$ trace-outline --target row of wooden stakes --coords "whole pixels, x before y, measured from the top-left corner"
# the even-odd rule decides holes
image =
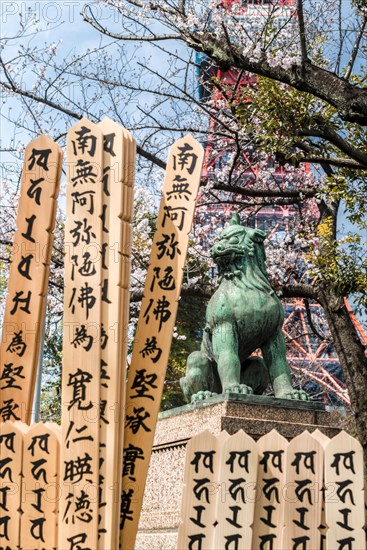
[[[19,548],[20,540],[22,549],[31,549],[38,546],[49,549],[57,548],[59,515],[60,491],[60,470],[59,465],[61,434],[61,429],[59,425],[53,422],[35,423],[31,426],[19,421],[13,422],[8,421],[0,423],[1,504],[0,543],[2,548],[13,549]],[[80,514],[88,513],[81,507]]]
[[[343,431],[331,439],[318,430],[310,434],[307,430],[289,442],[274,429],[256,442],[242,430],[233,435],[223,432],[217,437],[206,431],[190,439],[187,446],[178,548],[184,548],[207,550],[217,549],[240,550],[362,550],[366,548],[364,479],[363,470],[363,451],[359,442]]]

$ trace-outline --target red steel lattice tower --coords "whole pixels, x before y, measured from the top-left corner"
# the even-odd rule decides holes
[[[350,401],[342,375],[338,358],[327,330],[327,324],[320,305],[306,302],[302,299],[284,300],[285,318],[283,330],[287,346],[287,358],[295,378],[304,388],[326,404],[349,405]],[[265,206],[256,213],[240,208],[247,218],[247,224],[266,231],[273,243],[291,239],[299,211],[293,204],[280,206]],[[196,222],[196,232],[200,234],[203,247],[207,248],[214,237],[216,231],[239,207],[233,205],[233,194],[216,192],[216,200],[211,201],[204,192],[201,197]],[[200,76],[203,83],[200,94],[202,101],[221,101],[222,97],[216,88],[210,85],[210,79],[214,76],[225,85],[238,85],[238,73],[233,70],[224,72],[211,66],[205,56],[198,56],[198,63],[201,67]],[[213,155],[213,142],[218,124],[211,119],[210,133],[206,146],[206,160],[204,177],[213,180],[227,161],[231,146],[225,147]],[[260,26],[262,19],[268,14],[267,5],[275,5],[273,0],[241,0],[241,11],[248,24]],[[251,147],[241,151],[244,169],[238,179],[242,187],[250,188],[256,181],[258,167],[251,157]],[[294,5],[294,0],[280,0],[276,6],[280,8],[276,13],[278,25],[289,18]],[[274,179],[284,187],[288,174],[284,169],[269,158],[268,165]],[[357,331],[363,343],[367,345],[367,337],[349,305],[347,304]],[[307,215],[316,217],[317,207],[311,198],[306,203]],[[254,76],[248,74],[243,76],[242,86],[256,83]],[[235,0],[226,0],[226,7],[231,5]],[[303,169],[308,173],[311,169],[307,164]],[[293,281],[299,279],[296,268]],[[300,262],[298,268],[302,263],[302,254],[300,251]]]

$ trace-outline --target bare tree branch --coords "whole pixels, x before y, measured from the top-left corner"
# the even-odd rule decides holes
[[[315,137],[325,139],[337,147],[341,151],[349,157],[365,167],[367,167],[367,154],[354,146],[339,134],[319,116],[315,119],[319,126],[319,130],[315,129],[300,129],[296,131],[297,135]]]
[[[360,29],[355,42],[348,65],[346,71],[344,78],[348,81],[350,78],[353,68],[357,55],[359,49],[360,43],[364,34],[367,23],[367,18],[365,15],[362,20]]]
[[[83,7],[81,14],[84,20],[88,23],[94,28],[98,31],[112,38],[125,41],[138,41],[153,42],[165,40],[177,40],[181,38],[178,34],[156,35],[151,32],[151,36],[139,35],[124,35],[110,31],[101,25],[96,19],[93,14],[91,7],[87,3]],[[91,15],[91,17],[87,15],[87,9]]]
[[[40,102],[65,114],[73,118],[77,119],[81,119],[83,115],[75,113],[75,112],[68,109],[67,108],[55,103],[48,99],[38,96],[32,92],[27,91],[22,89],[17,86],[8,84],[0,80],[0,86],[6,90],[13,92],[21,96],[23,96],[33,100],[37,102]]]
[[[225,191],[246,196],[258,198],[261,197],[268,198],[290,198],[298,200],[303,200],[306,198],[311,198],[315,196],[317,191],[313,188],[298,190],[284,190],[262,189],[258,189],[239,186],[221,184],[217,183],[212,186],[216,190]]]
[[[306,313],[306,316],[310,327],[312,331],[321,341],[321,342],[325,340],[325,338],[317,329],[314,323],[313,322],[312,317],[309,300],[305,297],[304,301]]]
[[[306,156],[299,161],[303,163],[321,164],[328,163],[328,164],[336,167],[357,170],[366,170],[366,166],[347,158],[330,157]]]
[[[190,96],[192,102],[196,104],[203,111],[213,119],[217,121],[221,127],[225,128],[230,134],[233,134],[233,129],[229,125],[224,123],[223,121],[218,119],[203,103],[195,99],[194,97]],[[156,71],[150,68],[139,63],[139,65],[143,67],[147,70],[153,74],[157,76],[165,82],[169,82],[167,78],[160,74]],[[180,91],[185,97],[190,95],[174,83],[170,83],[175,89]]]
[[[50,100],[39,96],[31,92],[21,89],[13,84],[12,85],[5,83],[7,82],[0,81],[0,86],[7,90],[28,98],[33,100],[37,102],[40,102],[69,116],[78,120],[80,120],[84,115],[76,113],[68,109],[59,104],[57,104]],[[153,154],[147,151],[138,145],[137,146],[137,154],[138,154],[147,160],[154,163],[157,166],[164,169],[166,168],[166,163],[162,160]]]

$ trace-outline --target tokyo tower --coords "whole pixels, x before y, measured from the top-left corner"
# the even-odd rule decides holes
[[[243,223],[263,230],[268,233],[269,244],[274,248],[282,242],[292,243],[300,216],[305,215],[316,220],[317,206],[313,199],[306,200],[302,211],[294,204],[264,204],[260,206],[246,203],[246,192],[242,191],[241,196],[236,193],[236,189],[249,190],[249,197],[256,183],[259,170],[269,170],[269,177],[283,189],[291,189],[293,176],[271,157],[262,160],[261,166],[256,154],[256,147],[249,138],[247,146],[238,153],[232,176],[233,192],[223,191],[218,184],[215,191],[203,192],[199,198],[195,229],[204,249],[208,249],[218,229],[224,225],[234,211],[239,211]],[[327,329],[327,324],[321,306],[303,299],[288,299],[283,301],[285,316],[283,330],[287,347],[287,356],[294,378],[294,384],[300,386],[315,399],[321,400],[327,405],[350,405],[349,398],[337,355]],[[247,85],[256,86],[256,77],[249,74],[239,74],[234,70],[222,71],[212,65],[205,56],[197,55],[197,63],[200,68],[200,88],[199,93],[201,102],[223,103],[223,94],[220,86],[213,85],[213,81],[220,82],[223,86],[246,90]],[[220,131],[220,124],[214,116],[210,121],[210,129],[206,147],[206,162],[204,172],[204,180],[213,181],[235,154],[233,144],[224,137],[218,138]],[[274,6],[274,0],[241,0],[240,11],[244,25],[260,28],[269,11],[269,5]],[[279,28],[290,18],[294,4],[294,0],[279,0],[274,19]],[[299,282],[305,267],[301,249],[296,260],[293,273],[287,275],[287,282]],[[367,337],[349,305],[347,305],[362,343],[367,344]],[[227,0],[226,7],[230,7],[236,0]],[[306,164],[301,170],[310,172],[310,167]],[[212,275],[215,279],[215,269],[213,265]]]

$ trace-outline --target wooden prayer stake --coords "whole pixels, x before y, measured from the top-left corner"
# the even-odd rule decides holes
[[[52,521],[55,521],[56,527],[56,541],[54,550],[59,550],[58,548],[59,526],[61,522],[59,519],[60,509],[60,504],[61,496],[60,489],[61,485],[60,481],[61,463],[61,453],[62,429],[61,425],[55,424],[57,423],[50,421],[45,422],[45,426],[54,433],[56,438],[58,442],[58,449],[57,474],[55,480],[55,485],[48,488],[47,496],[53,503],[53,512],[51,517]]]
[[[220,459],[218,481],[220,496],[217,501],[217,507],[216,518],[219,524],[212,530],[215,534],[214,543],[210,548],[241,548],[241,550],[252,550],[252,529],[256,497],[256,486],[258,455],[258,450],[255,441],[241,429],[235,434],[223,441],[220,450]]]
[[[23,473],[23,489],[21,527],[21,547],[25,549],[51,549],[57,547],[57,541],[58,519],[57,514],[59,495],[59,474],[60,430],[50,427],[50,423],[37,423],[32,425],[24,436],[23,463],[22,469]],[[81,514],[87,515],[88,511],[82,510]]]
[[[320,443],[305,430],[303,433],[292,440],[287,447],[285,477],[284,505],[285,509],[282,549],[289,550],[302,547],[312,549],[318,548],[320,537],[319,527],[321,522],[321,512],[322,506],[321,491],[323,487],[323,449]]]
[[[13,422],[7,421],[0,424],[0,461],[1,469],[0,520],[1,518],[0,541],[1,547],[13,549],[20,548],[20,527],[22,496],[22,470],[23,438],[24,428]]]
[[[124,439],[121,515],[121,547],[125,550],[134,548],[156,423],[159,410],[182,282],[184,265],[188,247],[188,236],[191,229],[196,198],[199,186],[203,159],[203,147],[191,136],[187,136],[174,143],[170,150],[162,198],[150,260],[138,324],[136,332],[130,369],[128,374]]]
[[[214,545],[217,517],[217,504],[220,497],[218,481],[219,474],[221,446],[224,436],[219,440],[207,430],[190,439],[187,445],[184,478],[184,486],[181,510],[181,522],[179,528],[177,549],[200,548],[204,550],[211,550],[218,547]]]
[[[124,147],[126,161],[124,167],[124,199],[123,203],[124,207],[121,221],[122,239],[123,248],[122,251],[122,270],[121,275],[122,297],[122,307],[120,312],[121,316],[119,321],[123,333],[126,334],[121,347],[121,353],[124,358],[122,365],[125,366],[123,383],[124,395],[124,409],[120,412],[123,422],[123,433],[120,439],[120,443],[118,455],[123,461],[123,455],[125,431],[124,431],[126,407],[126,390],[127,364],[126,360],[128,340],[127,335],[129,324],[130,283],[131,259],[132,233],[132,228],[130,222],[133,208],[135,168],[136,158],[136,144],[130,133],[124,130],[125,138]],[[119,513],[121,514],[122,476],[119,488]],[[120,531],[121,515],[118,523],[119,544],[121,535]]]
[[[365,524],[364,501],[363,451],[360,442],[343,431],[329,441],[325,448],[325,512],[327,528],[326,541],[326,548],[330,550],[336,548],[348,548],[352,550],[366,549],[365,533],[363,528]]]
[[[61,527],[59,531],[59,547],[66,550],[78,547],[98,549],[99,481],[99,443],[101,340],[103,336],[101,328],[101,290],[102,197],[103,135],[98,126],[83,118],[68,132],[67,141],[68,181],[66,201],[67,207],[67,219],[65,229],[65,273],[63,371],[62,384],[62,419],[61,480],[62,498],[60,508]],[[78,505],[82,501],[86,514],[82,519],[78,511]]]
[[[257,492],[253,530],[253,548],[270,547],[274,550],[282,550],[281,542],[284,520],[284,489],[286,452],[288,445],[288,441],[281,435],[274,429],[262,437],[257,441],[257,445],[259,456],[257,478]]]
[[[130,268],[130,253],[126,254],[130,247],[131,237],[132,200],[128,201],[129,191],[133,186],[133,177],[129,182],[129,171],[131,159],[131,147],[135,148],[135,142],[124,128],[106,117],[98,125],[104,136],[103,171],[103,223],[102,302],[101,321],[106,337],[102,342],[101,357],[101,373],[100,464],[100,530],[99,547],[115,549],[119,544],[120,501],[122,477],[122,457],[126,379],[126,364],[128,329],[130,270],[124,269],[126,265]]]
[[[319,546],[320,550],[326,550],[326,537],[327,529],[325,511],[325,478],[324,483],[323,490],[321,494],[322,501],[321,520],[319,529],[320,533],[320,541]],[[325,453],[325,449],[330,440],[329,438],[318,429],[315,429],[311,434],[322,446]]]
[[[311,433],[312,437],[316,439],[322,446],[325,450],[325,448],[331,439],[318,429],[316,429]]]
[[[45,308],[45,298],[48,284],[49,268],[53,239],[52,231],[54,227],[56,214],[56,201],[58,195],[62,164],[62,153],[60,147],[47,135],[41,135],[27,145],[21,180],[21,187],[16,224],[17,228],[14,238],[5,313],[0,351],[0,421],[19,420],[30,423]]]

